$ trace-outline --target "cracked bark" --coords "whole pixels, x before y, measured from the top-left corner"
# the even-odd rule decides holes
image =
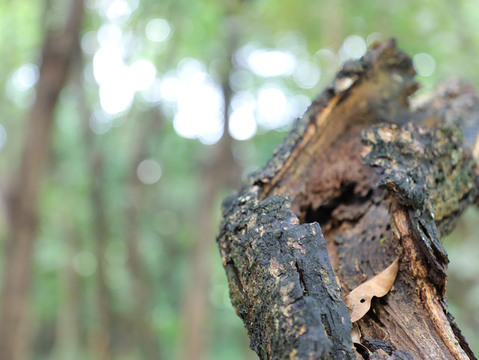
[[[375,45],[361,60],[346,63],[333,82],[298,121],[266,165],[248,178],[242,189],[224,201],[222,221],[217,241],[230,286],[232,303],[245,325],[251,340],[251,347],[263,359],[474,359],[473,355],[447,308],[445,296],[447,255],[439,239],[452,230],[458,217],[467,206],[477,202],[478,168],[473,154],[479,153],[475,144],[478,132],[479,97],[470,86],[459,81],[451,81],[428,95],[409,100],[418,86],[409,56],[397,49],[394,40]],[[398,275],[391,291],[381,299],[373,298],[371,310],[357,323],[361,336],[361,345],[353,346],[350,334],[352,326],[343,296],[388,266],[398,255],[400,259]]]

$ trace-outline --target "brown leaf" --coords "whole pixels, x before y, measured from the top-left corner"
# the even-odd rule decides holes
[[[398,270],[398,258],[396,258],[394,262],[387,268],[372,278],[351,291],[345,299],[346,304],[350,311],[351,321],[354,322],[360,319],[370,310],[372,296],[381,297],[387,294],[391,288],[395,280]]]
[[[353,327],[351,331],[351,336],[353,343],[360,343],[361,335],[358,325],[356,323],[352,323]]]

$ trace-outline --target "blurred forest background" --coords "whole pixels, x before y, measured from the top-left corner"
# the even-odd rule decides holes
[[[453,74],[479,85],[479,2],[471,0],[408,0],[359,2],[352,0],[159,0],[1,0],[0,5],[0,103],[0,191],[0,272],[1,292],[0,351],[2,359],[130,359],[255,359],[241,321],[230,304],[227,282],[214,241],[220,215],[221,200],[239,186],[243,176],[264,164],[284,137],[294,119],[302,115],[311,100],[329,83],[344,60],[362,56],[372,42],[396,36],[400,47],[412,56],[424,92]],[[448,291],[450,309],[475,351],[479,354],[479,251],[476,209],[465,213],[456,232],[444,241],[450,256]]]

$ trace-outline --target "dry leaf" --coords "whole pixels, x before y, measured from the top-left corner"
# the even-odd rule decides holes
[[[398,257],[388,268],[387,268],[372,278],[351,291],[345,299],[346,304],[350,311],[351,321],[354,322],[360,319],[370,310],[372,296],[381,297],[387,294],[391,288],[395,280],[398,270]]]
[[[351,333],[351,338],[353,342],[353,348],[355,352],[357,355],[356,359],[363,359],[363,356],[359,355],[361,354],[367,354],[369,353],[369,349],[360,342],[361,340],[361,333],[359,327],[356,323],[352,323],[353,327]]]
[[[361,335],[359,328],[357,324],[353,323],[353,327],[351,331],[351,336],[353,343],[360,343]]]

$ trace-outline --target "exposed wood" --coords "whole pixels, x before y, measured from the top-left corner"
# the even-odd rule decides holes
[[[380,359],[392,358],[411,359],[466,359],[475,358],[448,311],[445,297],[447,257],[439,239],[452,230],[458,217],[467,206],[477,201],[478,168],[472,154],[478,127],[471,121],[478,112],[477,94],[467,85],[455,82],[409,105],[409,97],[418,88],[410,58],[396,48],[395,41],[391,40],[377,45],[360,60],[346,63],[333,82],[295,125],[266,166],[250,177],[242,189],[223,203],[223,219],[217,240],[230,286],[232,302],[247,328],[252,347],[262,359],[338,359],[360,357]],[[383,298],[373,298],[371,310],[357,322],[361,345],[352,346],[350,317],[342,297],[392,263],[399,256],[399,272],[392,288]],[[466,128],[471,141],[463,141],[462,133]]]
[[[29,358],[30,345],[29,302],[29,292],[34,241],[37,229],[37,201],[44,169],[47,162],[54,117],[53,113],[60,93],[67,79],[79,39],[79,34],[83,17],[83,0],[73,0],[71,8],[64,27],[59,33],[49,33],[44,41],[38,82],[36,88],[36,99],[30,111],[29,118],[26,124],[26,135],[19,169],[13,180],[8,206],[9,228],[5,271],[3,287],[0,327],[0,353],[3,359],[20,360]]]

